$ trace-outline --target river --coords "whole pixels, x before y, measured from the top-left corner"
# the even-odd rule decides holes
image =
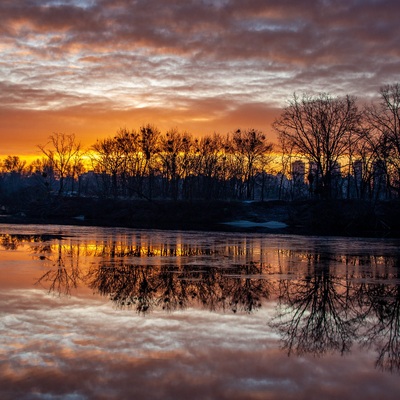
[[[397,399],[400,389],[400,241],[395,239],[374,239],[261,234],[190,232],[48,225],[0,225],[0,399],[7,399],[278,399]]]

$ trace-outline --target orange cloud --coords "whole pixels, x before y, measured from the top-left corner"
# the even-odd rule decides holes
[[[0,118],[3,122],[0,128],[0,158],[9,155],[41,155],[37,145],[46,143],[50,135],[56,132],[73,133],[82,144],[86,148],[94,144],[96,140],[111,136],[121,127],[136,129],[145,124],[150,123],[155,125],[163,131],[173,128],[188,132],[196,136],[202,136],[216,132],[224,134],[237,129],[254,127],[265,132],[271,140],[275,139],[269,127],[279,111],[261,104],[254,104],[242,105],[237,108],[229,108],[225,106],[223,101],[204,102],[196,107],[181,110],[149,108],[142,108],[127,110],[114,110],[106,105],[102,104],[87,106],[78,106],[60,110],[0,110]]]
[[[137,127],[144,123],[152,122],[163,130],[174,126],[200,135],[216,131],[223,133],[241,127],[252,127],[269,132],[270,123],[294,92],[328,92],[334,95],[348,94],[368,98],[377,97],[380,85],[397,82],[400,65],[400,27],[397,16],[400,12],[400,2],[393,0],[375,0],[336,2],[257,0],[246,2],[237,0],[203,1],[150,0],[141,2],[122,0],[31,0],[17,2],[5,1],[0,4],[0,127],[1,154],[28,153],[55,131],[73,133],[89,146],[96,138],[113,133],[121,126]]]

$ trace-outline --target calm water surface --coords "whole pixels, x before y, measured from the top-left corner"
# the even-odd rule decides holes
[[[279,235],[148,231],[62,226],[4,225],[0,226],[0,399],[323,399],[398,399],[400,386],[400,241],[388,239],[325,238]]]

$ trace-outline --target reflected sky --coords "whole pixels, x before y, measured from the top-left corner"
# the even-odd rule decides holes
[[[361,240],[333,238],[320,239],[291,236],[136,231],[93,228],[0,225],[0,399],[91,399],[144,398],[155,399],[204,398],[241,399],[278,398],[283,399],[316,398],[335,399],[340,398],[395,399],[400,388],[398,369],[387,370],[388,363],[376,364],[384,344],[396,347],[396,341],[387,341],[379,329],[393,325],[392,336],[397,338],[397,260],[397,241]],[[130,283],[137,273],[151,272],[145,279],[151,287],[158,284],[155,297],[164,299],[167,285],[197,292],[195,300],[189,295],[184,307],[163,309],[164,302],[158,303],[148,312],[140,312],[133,306],[123,306],[93,284],[93,275],[102,270],[125,271]],[[233,293],[236,287],[260,287],[260,308],[231,308],[229,294],[222,291],[226,287]],[[37,281],[49,272],[62,269],[71,276],[74,270],[80,279],[66,292],[50,285],[50,280]],[[304,345],[319,334],[318,323],[337,332],[324,332],[333,340],[322,352]],[[197,300],[206,280],[207,293],[225,294],[225,307],[212,307]],[[362,333],[372,346],[350,335],[348,352],[334,346],[350,328]],[[139,239],[143,249],[151,248],[157,255],[137,254]],[[208,269],[208,273],[189,282],[186,275]],[[140,295],[137,288],[130,287],[130,296]],[[286,325],[298,321],[296,333]],[[243,273],[243,266],[252,267],[247,274]],[[314,311],[308,302],[319,305]],[[341,323],[332,323],[332,315]],[[291,337],[292,348],[287,347]],[[205,294],[203,300],[210,301]]]

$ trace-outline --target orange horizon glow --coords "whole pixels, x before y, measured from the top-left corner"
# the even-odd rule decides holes
[[[246,3],[224,0],[185,3],[154,0],[143,2],[104,0],[22,0],[2,3],[0,15],[0,158],[12,155],[33,159],[41,156],[37,145],[45,145],[50,135],[57,133],[74,134],[85,149],[99,140],[112,136],[121,128],[136,129],[145,124],[153,124],[162,132],[175,128],[199,137],[217,132],[223,135],[238,129],[256,129],[262,131],[272,143],[277,141],[271,125],[294,93],[329,93],[334,96],[357,95],[361,103],[377,99],[381,85],[397,82],[400,65],[397,16],[400,12],[400,3],[389,0],[374,2],[348,1],[339,8],[334,3],[318,2],[305,7],[295,0],[282,3],[269,1]],[[360,30],[360,26],[368,26],[368,31]]]
[[[133,112],[131,117],[128,112],[122,113],[110,111],[109,117],[104,115],[97,119],[90,115],[79,116],[54,114],[50,118],[46,118],[46,114],[39,112],[16,113],[14,123],[7,124],[7,135],[3,135],[4,127],[0,128],[0,133],[2,144],[0,151],[0,159],[10,156],[18,156],[22,159],[33,161],[44,156],[37,146],[47,144],[50,136],[55,133],[74,134],[77,142],[79,142],[84,150],[88,150],[95,142],[115,135],[120,128],[137,129],[144,125],[151,124],[155,126],[163,133],[176,127],[180,132],[187,132],[194,137],[201,137],[218,133],[224,135],[239,129],[248,129],[253,128],[262,131],[270,142],[276,142],[276,137],[271,127],[272,122],[278,114],[278,110],[262,110],[254,115],[253,125],[244,126],[239,109],[236,115],[228,116],[219,120],[210,119],[198,120],[188,117],[184,119],[178,115],[174,118],[171,114],[169,119],[161,118],[159,122],[152,115],[150,110],[148,115],[143,111],[137,115]]]

